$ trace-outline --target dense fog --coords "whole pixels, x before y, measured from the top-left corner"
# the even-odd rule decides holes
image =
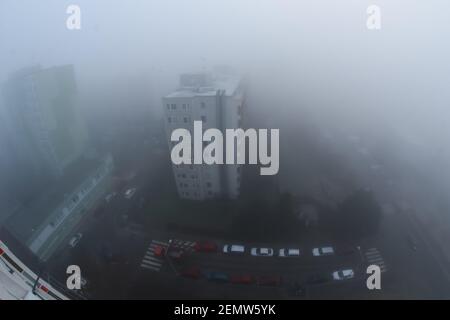
[[[442,244],[450,239],[450,51],[449,36],[450,32],[449,3],[445,1],[377,0],[230,0],[218,1],[196,0],[113,0],[33,1],[1,0],[0,5],[0,84],[3,89],[16,71],[38,65],[44,68],[73,64],[77,91],[77,106],[88,127],[88,141],[94,149],[113,153],[117,165],[131,157],[130,142],[144,134],[155,135],[163,133],[164,113],[162,97],[177,88],[180,73],[211,71],[218,65],[229,65],[245,78],[247,87],[245,127],[280,129],[280,171],[275,178],[278,190],[321,198],[326,194],[330,203],[335,205],[357,188],[373,189],[382,206],[388,202],[412,209]],[[20,171],[20,159],[10,157],[10,151],[18,148],[4,93],[0,102],[0,212],[0,222],[15,208],[34,201],[33,185],[53,183]],[[77,4],[81,10],[81,30],[69,30],[66,25],[68,5]],[[377,5],[381,11],[381,30],[369,30],[367,7]]]

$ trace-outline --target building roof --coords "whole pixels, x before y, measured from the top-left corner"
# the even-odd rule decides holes
[[[218,90],[222,90],[226,96],[232,96],[236,94],[236,92],[240,85],[241,81],[241,77],[234,75],[225,75],[218,74],[211,76],[211,80],[208,86],[186,87],[181,86],[179,89],[165,96],[165,98],[189,98],[205,96],[215,96]]]

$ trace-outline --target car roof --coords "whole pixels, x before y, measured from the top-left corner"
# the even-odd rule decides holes
[[[353,270],[351,269],[344,269],[346,270],[342,270],[343,275],[345,275],[345,276],[353,274]]]
[[[333,252],[333,248],[329,246],[327,247],[322,247],[322,251],[325,252]]]

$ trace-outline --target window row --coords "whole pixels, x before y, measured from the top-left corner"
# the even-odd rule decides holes
[[[178,121],[177,117],[168,117],[167,119],[168,123],[177,123]],[[191,117],[181,117],[181,121],[184,123],[191,123]],[[207,117],[205,116],[201,116],[201,121],[204,123],[208,122],[207,121]]]
[[[180,107],[173,103],[171,104],[167,103],[166,106],[167,110],[177,110],[178,107]],[[186,103],[182,103],[184,104],[181,104],[181,110],[188,110],[190,109],[190,105]],[[202,109],[204,109],[206,108],[206,104],[205,102],[201,102],[200,105]]]

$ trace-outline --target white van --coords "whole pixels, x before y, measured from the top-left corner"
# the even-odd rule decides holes
[[[223,250],[224,253],[244,253],[245,251],[245,247],[242,245],[230,245],[226,244],[228,245],[224,245]]]

